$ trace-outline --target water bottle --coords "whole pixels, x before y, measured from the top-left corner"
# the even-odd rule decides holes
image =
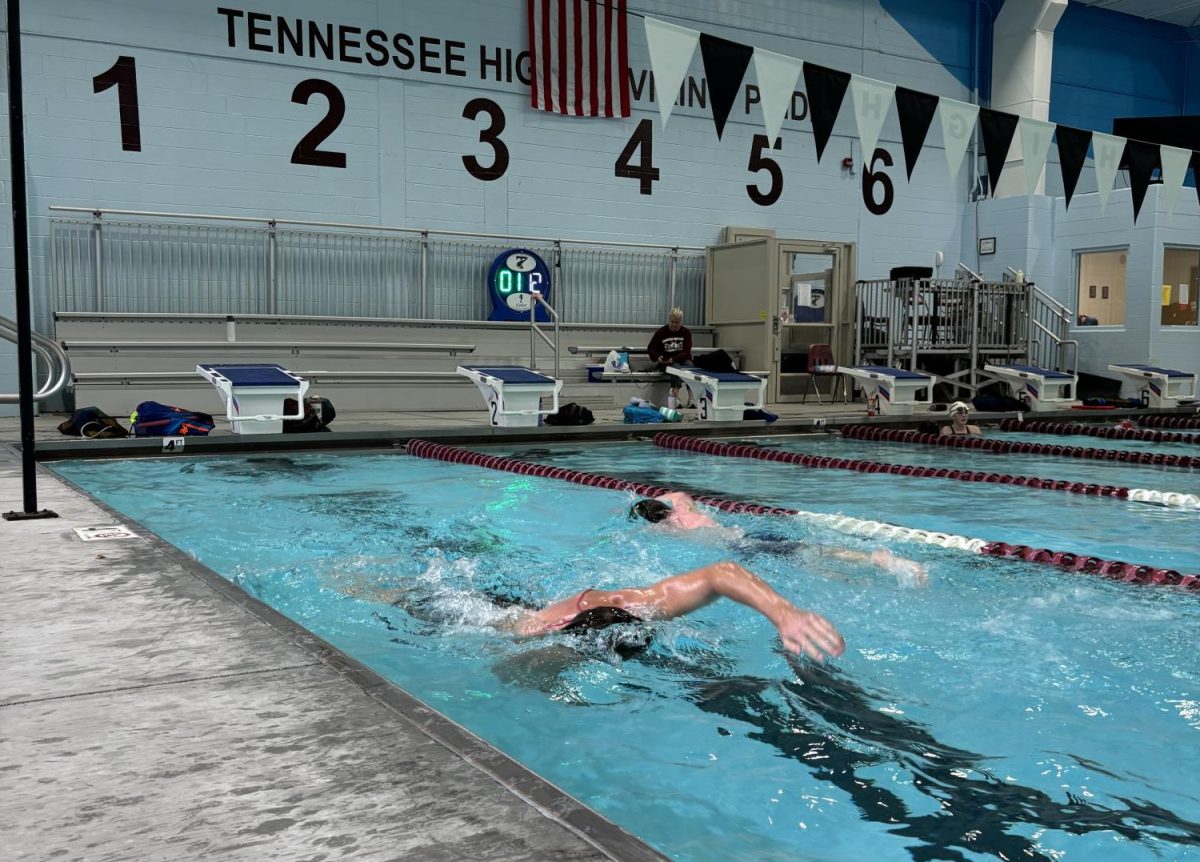
[[[673,410],[677,409],[678,405],[678,400],[677,396],[673,390],[668,396],[666,405],[669,409]]]
[[[668,406],[665,406],[658,409],[660,414],[665,422],[680,422],[682,418],[680,413],[676,410]]]

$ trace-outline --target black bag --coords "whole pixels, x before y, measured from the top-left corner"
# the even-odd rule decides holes
[[[731,373],[737,371],[731,356],[721,348],[711,352],[697,355],[692,362],[694,366],[703,370],[721,373]]]
[[[544,421],[546,425],[558,426],[587,425],[594,423],[594,415],[589,409],[573,402],[561,405],[556,413],[545,416]]]
[[[114,418],[95,407],[79,408],[67,419],[58,425],[58,430],[64,435],[85,437],[93,439],[109,439],[124,438],[128,436],[128,431]]]
[[[321,398],[306,401],[304,407],[304,418],[295,420],[284,420],[282,429],[283,433],[310,433],[330,430],[328,426],[336,416],[336,412],[329,399]],[[297,412],[297,401],[290,398],[284,400],[284,414],[289,415]]]
[[[972,403],[976,410],[987,412],[1001,412],[1028,411],[1028,405],[1021,401],[1006,395],[993,395],[981,394],[972,399]]]

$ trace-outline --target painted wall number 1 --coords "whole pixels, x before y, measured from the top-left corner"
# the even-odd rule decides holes
[[[101,93],[115,85],[117,89],[121,130],[122,149],[126,151],[141,151],[140,126],[135,61],[133,57],[122,55],[109,69],[93,78],[93,93]]]

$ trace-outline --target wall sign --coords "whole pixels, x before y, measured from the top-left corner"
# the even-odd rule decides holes
[[[513,320],[528,321],[532,304],[531,292],[538,289],[547,303],[552,303],[550,270],[542,258],[534,252],[526,249],[511,249],[500,254],[492,263],[487,278],[487,285],[492,307],[489,319],[494,321]],[[549,322],[549,314],[540,306],[536,311],[536,321]]]
[[[979,255],[988,255],[996,253],[996,237],[979,238]]]

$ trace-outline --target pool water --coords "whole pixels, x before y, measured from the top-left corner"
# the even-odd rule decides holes
[[[1200,597],[919,545],[896,544],[893,550],[928,566],[930,586],[910,589],[883,572],[802,549],[788,554],[709,536],[671,534],[625,517],[632,495],[389,453],[60,462],[53,469],[503,750],[673,858],[681,860],[1200,859],[1200,674],[1195,663]],[[1053,492],[805,468],[661,450],[642,443],[516,449],[531,460],[749,500],[1200,571],[1195,513]],[[622,661],[597,642],[563,636],[518,643],[488,625],[501,611],[478,595],[488,589],[543,603],[587,588],[637,585],[727,557],[741,561],[798,604],[827,616],[847,638],[846,655],[821,667],[783,655],[769,622],[729,601],[654,627],[654,644],[642,657]],[[1002,471],[1077,479],[1115,465],[1059,459],[1035,470],[1029,459],[851,441],[771,438],[760,442],[824,454],[961,467],[977,456]],[[821,530],[797,518],[719,515],[724,524],[806,542],[870,550],[873,542]],[[1146,475],[1171,477],[1170,489],[1196,493],[1196,474],[1146,468]]]

